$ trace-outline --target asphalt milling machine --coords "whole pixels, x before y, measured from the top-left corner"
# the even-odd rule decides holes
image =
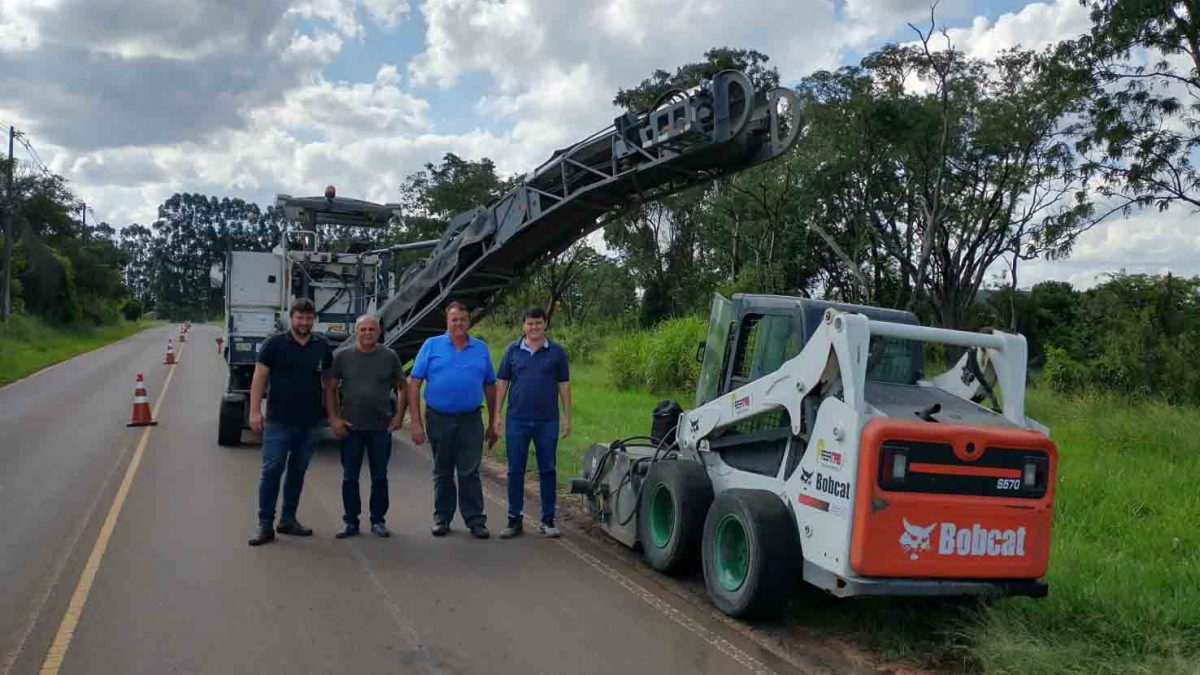
[[[400,216],[399,204],[377,204],[337,196],[335,187],[328,186],[324,196],[312,197],[277,196],[276,207],[284,213],[285,226],[277,246],[269,252],[228,251],[223,262],[210,272],[214,286],[224,286],[225,318],[222,353],[229,369],[218,420],[218,442],[222,445],[237,445],[248,427],[249,391],[258,351],[268,336],[288,329],[288,314],[291,304],[300,297],[312,300],[316,309],[313,332],[321,335],[337,347],[348,340],[356,317],[374,311],[379,300],[385,298],[389,283],[390,256],[405,248],[427,248],[433,242],[420,242],[379,250],[370,250],[362,243],[343,237],[338,241],[347,251],[332,251],[323,246],[322,231],[333,228],[343,233],[384,227]]]
[[[665,401],[651,414],[651,434],[592,446],[570,490],[585,497],[594,520],[615,540],[639,550],[654,569],[670,573],[701,567],[710,597],[721,611],[734,616],[777,611],[800,580],[837,595],[1045,595],[1057,455],[1046,428],[1024,416],[1025,338],[1000,332],[976,333],[922,327],[911,313],[784,296],[738,295],[714,300],[693,410]],[[628,208],[776,159],[802,138],[804,123],[793,90],[758,91],[741,72],[723,71],[690,90],[668,90],[646,112],[621,114],[612,125],[553,155],[498,200],[455,217],[424,259],[376,283],[375,311],[386,344],[408,363],[426,338],[445,331],[441,311],[450,300],[465,301],[477,321],[533,269]],[[932,377],[925,374],[925,344],[951,345],[964,351],[953,367]]]

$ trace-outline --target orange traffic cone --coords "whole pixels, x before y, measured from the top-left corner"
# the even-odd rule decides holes
[[[172,341],[168,338],[168,343],[166,351],[165,359],[163,363],[165,365],[172,365],[177,363],[176,359],[175,352]]]
[[[128,427],[154,426],[158,423],[151,419],[151,410],[147,398],[146,389],[142,373],[138,373],[135,388],[133,403],[132,417]]]
[[[179,341],[182,343],[186,343],[186,332],[181,332],[179,337]]]

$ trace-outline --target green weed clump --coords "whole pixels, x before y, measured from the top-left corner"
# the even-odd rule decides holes
[[[694,390],[700,366],[695,357],[698,344],[705,338],[706,325],[700,318],[685,317],[667,321],[649,331],[629,333],[617,337],[609,342],[608,357],[611,381],[618,389],[643,388],[651,392],[662,394]]]

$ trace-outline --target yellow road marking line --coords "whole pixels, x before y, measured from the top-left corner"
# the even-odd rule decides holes
[[[99,533],[97,539],[71,598],[58,630],[41,667],[41,674],[46,675],[57,674],[61,668],[90,593],[91,589],[139,465],[153,427],[146,426],[143,430],[140,440]],[[160,407],[168,390],[178,363],[178,358],[177,363],[172,365],[150,416],[157,421]],[[181,357],[186,344],[177,351],[177,358]]]
[[[20,657],[33,630],[40,620],[43,611],[60,580],[68,563],[73,556],[88,523],[92,521],[93,516],[100,506],[101,500],[116,476],[118,468],[132,452],[135,444],[131,444],[122,450],[96,494],[83,518],[79,521],[67,547],[58,558],[49,582],[40,593],[34,609],[27,617],[21,632],[21,637],[0,666],[0,675],[9,675]]]

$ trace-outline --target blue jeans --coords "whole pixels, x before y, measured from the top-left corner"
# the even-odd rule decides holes
[[[541,522],[550,524],[554,519],[556,508],[556,452],[559,428],[559,420],[534,420],[514,418],[506,418],[505,427],[506,450],[508,467],[508,516],[520,518],[524,504],[524,481],[530,442],[535,446],[539,478],[541,506]]]
[[[316,426],[296,426],[269,422],[265,424],[263,436],[263,464],[260,478],[258,518],[260,522],[270,523],[274,521],[276,503],[278,498],[281,478],[286,473],[283,484],[283,501],[280,522],[287,522],[295,519],[306,471],[317,441],[318,431]]]
[[[387,470],[391,454],[391,433],[386,430],[350,430],[348,435],[342,440],[341,457],[343,469],[342,493],[345,523],[357,526],[361,512],[361,502],[359,482],[364,453],[367,457],[371,483],[369,503],[370,519],[371,524],[384,523],[389,504]]]

